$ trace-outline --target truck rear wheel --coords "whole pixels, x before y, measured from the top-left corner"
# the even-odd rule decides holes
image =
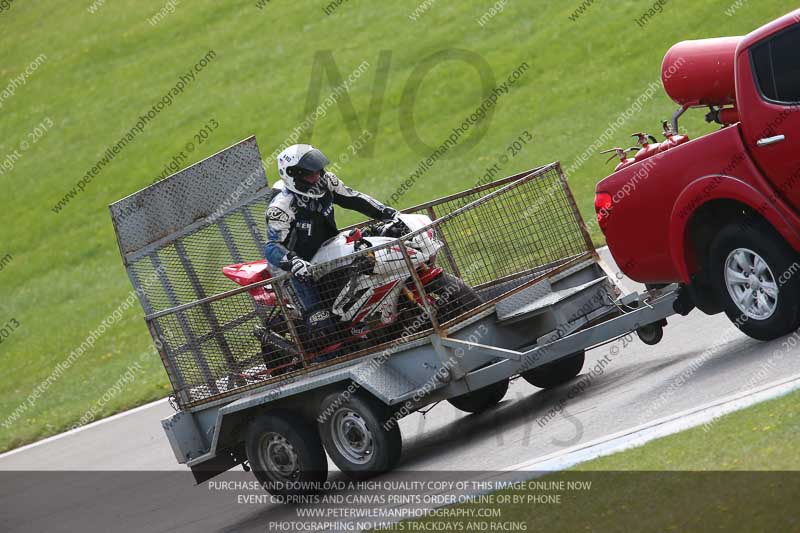
[[[792,332],[800,323],[800,267],[798,256],[772,228],[764,223],[756,222],[728,226],[722,229],[711,244],[709,255],[709,270],[714,291],[729,319],[746,335],[759,340],[772,340]]]
[[[448,402],[459,410],[470,413],[478,413],[486,410],[501,402],[507,392],[509,385],[509,379],[504,379],[480,389],[455,397],[448,399]]]
[[[292,413],[276,410],[260,416],[252,421],[246,432],[245,444],[249,465],[255,476],[267,491],[276,496],[310,494],[318,491],[328,476],[327,459],[319,437],[312,424]]]
[[[553,388],[567,382],[577,376],[582,370],[585,360],[585,351],[582,350],[576,353],[547,364],[541,367],[532,369],[522,373],[521,376],[529,383],[537,387],[545,389]]]
[[[347,398],[338,392],[329,395],[322,401],[320,411],[324,419],[318,423],[319,431],[326,450],[333,461],[346,475],[357,480],[366,479],[390,470],[399,462],[402,449],[402,439],[397,420],[391,419],[389,408],[369,395],[355,395]]]

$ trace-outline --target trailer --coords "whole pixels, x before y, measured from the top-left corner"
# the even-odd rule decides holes
[[[375,248],[355,249],[353,254],[313,266],[322,294],[335,293],[348,281],[328,275],[360,265],[362,275],[382,248],[398,255],[393,267],[403,272],[401,303],[368,333],[324,340],[301,320],[288,275],[267,278],[239,288],[221,274],[224,266],[263,257],[266,209],[272,196],[255,138],[251,137],[109,206],[124,265],[143,306],[145,320],[173,388],[170,399],[177,412],[161,422],[178,462],[190,467],[198,484],[239,464],[252,471],[270,493],[286,495],[312,491],[327,478],[327,455],[349,476],[358,480],[392,469],[400,459],[402,443],[398,420],[442,400],[468,412],[485,411],[502,400],[511,378],[520,376],[537,387],[552,389],[580,374],[587,350],[634,331],[648,343],[657,343],[681,291],[675,286],[624,295],[595,250],[559,163],[552,163],[402,211],[427,215],[432,223]],[[435,241],[438,249],[424,265],[414,261],[420,247]],[[355,236],[371,222],[351,227]]]

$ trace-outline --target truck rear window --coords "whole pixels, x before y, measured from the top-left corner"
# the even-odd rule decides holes
[[[751,54],[757,81],[762,94],[768,100],[783,103],[800,103],[800,26],[795,25],[753,47]]]

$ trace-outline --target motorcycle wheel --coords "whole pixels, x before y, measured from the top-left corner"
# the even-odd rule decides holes
[[[253,334],[259,341],[261,345],[261,357],[271,376],[276,376],[292,372],[301,368],[300,364],[286,365],[295,360],[299,360],[299,353],[294,342],[290,340],[292,335],[282,315],[274,316],[273,308],[257,305],[256,312],[261,324],[254,329]],[[306,326],[300,322],[298,330],[302,327],[304,332]],[[297,332],[302,335],[302,331]]]
[[[440,324],[448,321],[464,313],[481,305],[482,301],[478,293],[461,279],[448,273],[443,273],[425,287],[427,293],[435,298],[436,304],[437,317]]]

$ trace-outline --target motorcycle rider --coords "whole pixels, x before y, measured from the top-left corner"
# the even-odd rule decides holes
[[[358,192],[346,186],[332,173],[325,171],[325,166],[329,164],[328,158],[319,150],[308,144],[296,144],[285,149],[276,157],[280,180],[273,185],[272,198],[266,213],[267,235],[265,255],[273,275],[292,272],[291,286],[303,309],[303,316],[309,331],[314,331],[314,339],[323,339],[337,329],[329,311],[321,301],[319,290],[315,285],[309,261],[325,241],[338,234],[334,213],[334,204],[357,211],[373,219],[396,222],[398,211],[384,205],[368,195]]]

